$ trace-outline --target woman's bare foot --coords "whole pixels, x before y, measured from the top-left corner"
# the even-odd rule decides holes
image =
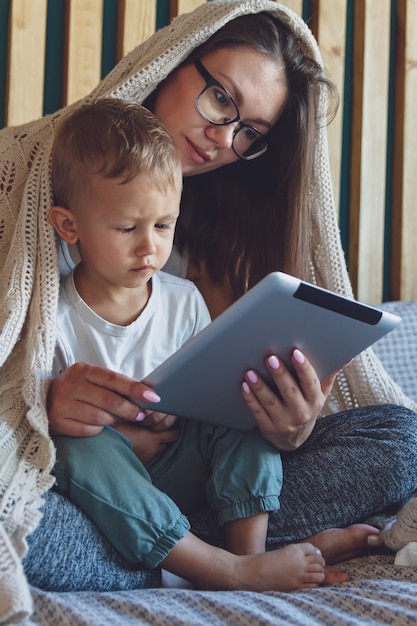
[[[324,585],[331,585],[349,581],[350,577],[348,573],[342,571],[335,567],[331,566],[325,566],[325,574]]]
[[[375,527],[365,524],[354,524],[344,528],[327,529],[317,533],[306,540],[320,549],[327,564],[333,564],[368,553],[370,547],[368,543],[368,537],[379,534],[380,531]]]

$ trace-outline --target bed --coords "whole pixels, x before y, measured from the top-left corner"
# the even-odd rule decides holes
[[[399,566],[394,563],[395,554],[383,549],[371,556],[356,558],[340,564],[340,568],[350,573],[350,582],[290,593],[218,592],[205,592],[175,587],[156,587],[124,591],[94,592],[67,592],[63,591],[47,592],[32,587],[34,611],[32,616],[23,622],[24,626],[113,626],[133,624],[160,625],[190,625],[213,626],[224,624],[255,626],[280,625],[332,625],[369,626],[374,624],[413,625],[417,623],[417,567]],[[417,301],[385,303],[382,308],[401,315],[403,322],[397,329],[375,345],[375,350],[387,370],[412,398],[417,399]],[[384,519],[372,520],[383,526]],[[150,584],[159,584],[159,576]]]

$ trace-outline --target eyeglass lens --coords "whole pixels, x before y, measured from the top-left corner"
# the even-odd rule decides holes
[[[225,125],[240,121],[239,125],[234,133],[232,145],[234,152],[240,157],[244,159],[251,159],[255,158],[267,150],[267,145],[266,141],[262,134],[255,128],[244,124],[240,117],[239,111],[233,99],[226,89],[212,77],[200,61],[196,61],[195,65],[198,70],[206,80],[206,87],[196,99],[196,107],[206,120],[215,125]]]
[[[228,93],[216,85],[210,85],[202,92],[198,98],[198,109],[208,121],[216,125],[223,125],[231,123],[240,119],[239,113],[235,104]],[[254,158],[266,151],[266,142],[264,138],[255,128],[244,125],[241,121],[241,126],[237,128],[236,132],[233,139],[233,148],[237,155],[243,158]]]

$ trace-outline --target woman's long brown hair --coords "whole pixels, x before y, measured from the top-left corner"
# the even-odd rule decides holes
[[[318,120],[318,105],[320,90],[325,86],[337,100],[336,90],[319,65],[305,53],[289,28],[266,12],[239,17],[231,21],[191,54],[186,63],[219,48],[249,46],[273,59],[285,72],[288,90],[288,98],[284,112],[275,126],[268,135],[268,149],[264,155],[250,162],[241,160],[233,164],[208,173],[185,178],[180,218],[177,229],[176,241],[180,251],[187,250],[191,262],[195,264],[204,263],[211,279],[218,285],[229,285],[235,298],[239,297],[271,271],[280,270],[303,278],[307,277],[311,223],[309,197],[313,173],[313,163],[317,128],[326,121]]]

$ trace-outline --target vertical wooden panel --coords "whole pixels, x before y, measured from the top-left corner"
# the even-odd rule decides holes
[[[187,13],[192,11],[204,3],[208,0],[170,0],[170,15],[171,19],[183,13]]]
[[[281,3],[282,4],[291,9],[296,13],[301,16],[302,14],[303,5],[303,1],[301,0],[282,0]]]
[[[361,0],[355,3],[354,72],[354,100],[352,140],[350,224],[349,269],[357,297],[369,303],[381,302],[383,294],[384,234],[387,136],[389,65],[390,5],[389,0],[381,0],[377,3],[372,0]]]
[[[328,128],[330,163],[334,194],[337,208],[339,208],[342,155],[343,108],[344,96],[345,66],[347,0],[318,0],[318,30],[317,37],[325,66],[330,77],[336,85],[340,99],[340,104],[337,113]]]
[[[148,0],[140,2],[137,0],[119,0],[118,7],[118,30],[117,61],[122,58],[135,47],[149,38],[155,32],[156,26],[156,22],[157,0]]]
[[[417,131],[417,0],[397,0],[397,30],[396,63],[397,73],[395,87],[395,127],[393,181],[392,214],[393,261],[391,290],[393,299],[417,299]]]
[[[190,12],[208,0],[170,0],[170,14],[171,18],[176,16],[182,13]],[[280,0],[281,3],[300,15],[302,15],[303,0]]]
[[[10,8],[9,36],[8,75],[6,92],[5,115],[5,125],[17,125],[42,116],[43,108],[46,25],[47,11],[47,0],[12,0]]]
[[[102,34],[103,22],[103,0],[67,0],[67,21],[66,26],[67,30],[66,43],[66,63],[64,83],[64,104],[69,104],[87,95],[98,83],[101,77]]]

